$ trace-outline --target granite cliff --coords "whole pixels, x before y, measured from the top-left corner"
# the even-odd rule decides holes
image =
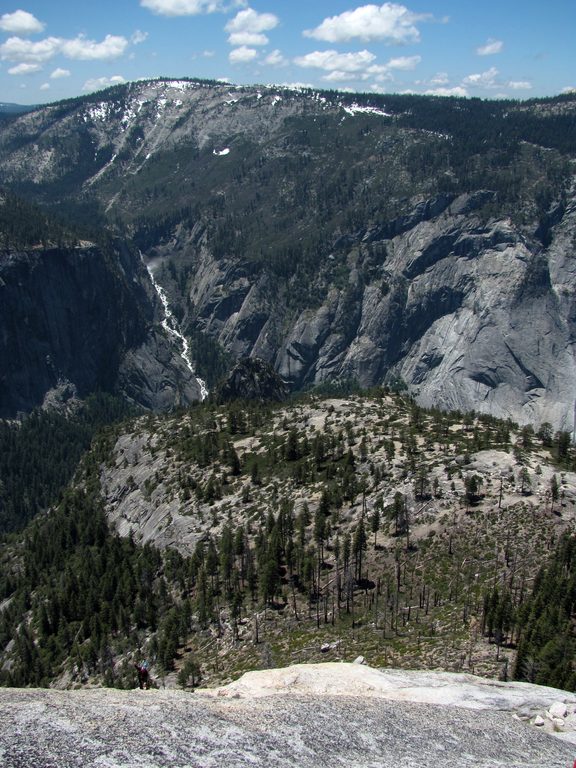
[[[240,87],[190,80],[159,80],[119,86],[87,97],[39,108],[0,125],[0,167],[6,187],[88,228],[95,222],[138,245],[166,292],[202,374],[213,387],[224,361],[256,356],[268,362],[295,389],[328,381],[355,381],[363,386],[403,382],[422,404],[478,411],[572,430],[574,418],[574,229],[576,210],[574,179],[576,100],[572,95],[521,103],[390,95],[355,95],[264,87]],[[158,389],[154,365],[146,372],[147,388]]]
[[[10,417],[45,404],[62,407],[69,401],[98,390],[122,393],[130,402],[147,408],[164,410],[199,398],[200,386],[181,358],[179,351],[160,326],[162,308],[148,282],[145,270],[134,252],[120,243],[105,250],[89,244],[72,248],[51,247],[7,254],[0,257],[0,417]]]

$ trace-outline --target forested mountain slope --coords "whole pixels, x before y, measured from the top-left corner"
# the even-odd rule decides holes
[[[98,94],[41,108],[0,125],[0,166],[5,186],[52,209],[89,233],[97,225],[133,241],[152,265],[190,342],[195,363],[211,387],[233,359],[254,355],[269,361],[294,388],[332,380],[355,380],[364,386],[402,380],[422,404],[477,410],[526,422],[549,421],[565,430],[573,427],[574,359],[574,231],[576,212],[574,180],[576,101],[573,95],[521,103],[390,95],[355,95],[264,87],[235,87],[212,82],[159,80],[118,86]]]
[[[71,685],[101,683],[123,687],[134,685],[133,662],[147,657],[155,679],[170,685],[216,684],[250,669],[282,666],[294,661],[351,660],[363,654],[371,665],[445,669],[574,688],[574,633],[576,457],[568,434],[543,426],[539,433],[488,417],[423,410],[411,400],[379,391],[370,394],[323,398],[315,396],[268,406],[235,403],[200,405],[173,417],[143,416],[105,431],[94,443],[56,509],[38,516],[24,532],[6,537],[0,552],[0,682],[10,685]],[[11,485],[5,495],[19,493]]]

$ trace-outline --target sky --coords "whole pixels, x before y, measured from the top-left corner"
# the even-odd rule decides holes
[[[364,4],[350,0],[87,0],[37,0],[11,6],[4,0],[0,9],[0,102],[26,104],[46,103],[86,94],[121,82],[158,77],[194,77],[216,79],[236,84],[281,84],[364,92],[425,94],[521,99],[555,95],[576,88],[576,0],[409,0],[407,4],[393,2]]]

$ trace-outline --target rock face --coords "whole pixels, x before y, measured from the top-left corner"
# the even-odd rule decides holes
[[[448,212],[434,221],[416,228],[407,236],[394,240],[395,272],[410,278],[402,313],[405,353],[392,369],[409,384],[422,404],[467,410],[471,409],[524,422],[548,421],[565,429],[572,428],[576,368],[573,351],[575,329],[562,287],[569,278],[568,270],[553,268],[553,254],[535,252],[506,220],[481,227],[471,218]],[[558,227],[571,228],[567,218]]]
[[[225,402],[236,399],[264,401],[283,401],[287,396],[289,391],[287,386],[270,365],[257,358],[245,358],[237,363],[218,389],[216,396],[219,402]]]
[[[140,691],[88,690],[67,692],[51,690],[0,690],[0,757],[7,768],[33,764],[39,768],[60,767],[107,765],[111,768],[182,766],[260,766],[316,768],[323,764],[346,767],[435,765],[439,768],[566,768],[573,760],[573,746],[514,717],[506,684],[496,685],[492,702],[488,694],[476,709],[442,702],[441,690],[455,691],[464,681],[445,675],[435,681],[439,695],[426,705],[411,691],[409,673],[403,673],[403,695],[394,695],[394,679],[390,698],[385,684],[368,686],[355,676],[351,680],[343,665],[325,665],[333,668],[322,671],[310,667],[308,680],[317,679],[312,689],[300,688],[294,678],[308,673],[300,667],[256,673],[263,684],[268,674],[281,683],[263,696],[245,695],[238,686],[210,693],[161,690]],[[483,684],[470,679],[462,690],[466,697]],[[525,697],[537,701],[537,686],[526,686]],[[373,683],[379,673],[355,665],[364,675],[370,671]],[[552,689],[540,689],[541,700],[545,702]],[[434,687],[433,675],[429,674],[428,684]]]
[[[480,221],[473,211],[486,197],[463,195],[450,202],[430,201],[427,220],[415,216],[401,227],[359,232],[342,246],[337,257],[349,267],[348,283],[344,288],[328,287],[318,308],[289,311],[283,301],[272,303],[267,300],[271,290],[267,275],[230,283],[201,249],[195,269],[200,282],[192,288],[191,301],[197,320],[233,354],[259,355],[270,361],[281,376],[295,388],[337,380],[357,380],[363,387],[402,379],[422,405],[483,412],[525,423],[551,422],[556,428],[573,429],[576,375],[573,291],[575,276],[568,242],[576,224],[576,200],[571,203],[554,229],[552,245],[544,251],[528,240],[507,220]],[[362,245],[369,239],[372,251]]]
[[[47,403],[64,402],[71,397],[83,397],[97,389],[120,392],[133,402],[148,408],[165,409],[200,398],[198,385],[168,338],[158,328],[160,308],[148,286],[138,259],[126,248],[120,245],[111,253],[104,253],[94,246],[70,249],[52,249],[5,255],[0,262],[0,417],[9,417]]]
[[[237,88],[215,83],[160,80],[124,85],[93,96],[31,111],[0,128],[0,171],[8,188],[28,190],[34,201],[69,210],[79,203],[94,207],[138,243],[147,258],[166,268],[157,272],[187,334],[206,340],[233,358],[257,357],[266,361],[294,388],[327,382],[353,380],[364,386],[403,381],[422,404],[484,412],[524,422],[550,421],[556,428],[573,429],[576,390],[573,232],[576,225],[576,192],[573,173],[575,97],[523,104],[477,103],[473,100],[436,101],[416,96],[370,96],[367,105],[355,104],[350,96],[271,88]],[[146,373],[145,400],[165,399],[162,357],[152,341],[142,353]],[[142,390],[131,362],[122,380]]]

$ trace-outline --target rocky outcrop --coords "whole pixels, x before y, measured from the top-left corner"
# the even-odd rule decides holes
[[[142,344],[126,351],[118,368],[116,389],[130,402],[149,410],[164,411],[188,405],[202,399],[202,388],[197,378],[193,375],[170,336],[155,326],[150,327]]]
[[[65,691],[0,689],[0,756],[6,768],[32,764],[40,768],[77,766],[79,754],[83,765],[131,768],[138,766],[243,765],[314,768],[320,765],[355,767],[434,764],[438,768],[525,768],[564,768],[573,762],[573,746],[522,720],[538,705],[543,712],[552,693],[562,704],[568,693],[526,684],[522,692],[503,682],[482,693],[486,681],[455,675],[428,675],[427,683],[413,673],[382,673],[347,664],[299,666],[256,673],[261,686],[267,687],[266,695],[255,694],[254,677],[246,676],[236,685],[210,693],[167,690],[134,691],[102,690]],[[298,677],[307,678],[309,685],[298,685]]]
[[[215,396],[218,402],[225,402],[237,399],[263,401],[282,401],[287,397],[289,390],[287,386],[271,366],[258,358],[246,358],[239,361],[218,388]]]
[[[393,368],[407,382],[422,404],[467,410],[472,409],[525,423],[548,421],[562,429],[572,430],[576,368],[573,347],[575,326],[561,286],[571,279],[568,269],[554,268],[554,252],[543,252],[519,235],[508,221],[498,221],[482,229],[471,230],[470,219],[460,223],[460,235],[441,261],[411,282],[410,295],[405,307],[408,324],[414,330],[404,357]],[[568,222],[558,224],[560,231]],[[432,306],[435,312],[425,311]]]
[[[10,417],[46,403],[55,407],[77,397],[81,398],[96,390],[115,391],[125,394],[133,403],[148,408],[165,409],[200,398],[198,384],[167,337],[158,328],[160,308],[137,256],[120,242],[110,250],[104,251],[94,246],[43,249],[2,255],[0,263],[0,417]]]

